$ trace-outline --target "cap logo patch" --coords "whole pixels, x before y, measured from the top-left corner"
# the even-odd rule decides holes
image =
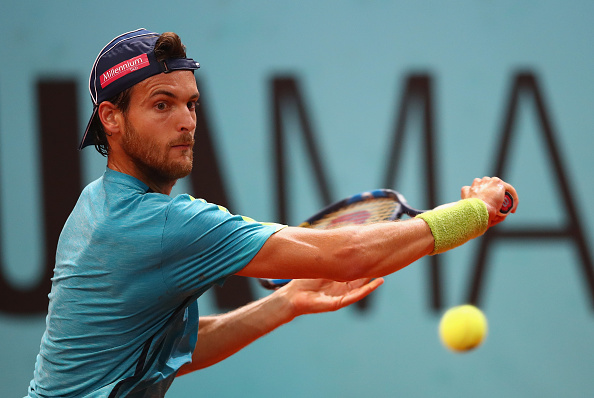
[[[100,76],[100,84],[102,89],[118,79],[130,73],[148,66],[150,65],[147,54],[143,54],[138,56],[122,62],[108,70]]]

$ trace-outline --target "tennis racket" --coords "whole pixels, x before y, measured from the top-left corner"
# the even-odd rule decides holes
[[[299,225],[301,228],[330,229],[352,225],[362,225],[385,221],[392,221],[400,219],[404,215],[412,217],[424,212],[409,206],[404,196],[397,191],[386,189],[379,189],[360,193],[331,204]],[[271,290],[277,289],[288,283],[292,279],[266,279],[260,278],[259,282],[264,287]]]

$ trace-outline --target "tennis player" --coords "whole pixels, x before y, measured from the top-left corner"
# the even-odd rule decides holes
[[[160,34],[141,29],[116,37],[99,54],[90,73],[90,93],[95,107],[79,149],[92,145],[108,159],[105,174],[84,189],[59,238],[46,326],[28,393],[29,397],[163,397],[176,376],[217,363],[274,329],[303,314],[337,310],[367,296],[383,282],[381,277],[394,272],[424,256],[446,251],[480,235],[506,217],[498,215],[506,190],[512,193],[517,207],[517,196],[513,187],[497,178],[483,178],[462,189],[462,201],[434,210],[408,221],[326,231],[288,227],[230,214],[226,209],[186,195],[168,196],[177,180],[191,173],[198,93],[194,72],[200,65],[188,57],[178,36],[172,33]],[[212,286],[235,274],[253,277],[297,279],[263,299],[221,316],[199,317],[197,299]]]

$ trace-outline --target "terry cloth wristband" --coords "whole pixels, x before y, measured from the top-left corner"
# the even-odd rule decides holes
[[[450,205],[439,207],[416,216],[424,220],[429,226],[435,241],[432,255],[438,254],[454,248],[461,245],[469,240],[477,237],[483,234],[488,228],[489,217],[487,208],[485,204],[482,200],[475,198],[461,200]]]

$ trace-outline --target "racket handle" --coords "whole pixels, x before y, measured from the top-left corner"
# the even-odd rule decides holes
[[[260,278],[258,280],[263,287],[270,290],[276,290],[283,286],[287,284],[292,280],[290,279],[270,279]]]
[[[507,191],[506,190],[502,207],[499,211],[500,214],[505,216],[513,209],[514,205],[514,201],[512,195]]]

